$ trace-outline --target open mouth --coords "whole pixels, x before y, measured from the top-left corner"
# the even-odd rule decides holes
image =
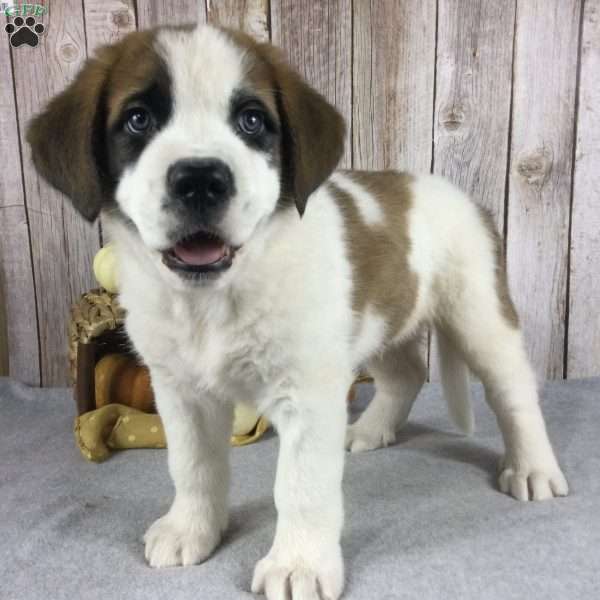
[[[226,270],[231,266],[236,249],[228,244],[216,234],[208,231],[199,231],[182,239],[171,248],[162,252],[162,261],[169,269],[189,275],[208,273],[214,273]]]

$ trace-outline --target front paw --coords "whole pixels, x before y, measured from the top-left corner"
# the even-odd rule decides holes
[[[268,555],[258,562],[255,568],[252,584],[252,593],[264,593],[268,600],[337,600],[341,594],[344,582],[343,563],[341,551],[339,544],[330,550],[323,552],[314,552],[313,546],[304,553],[299,552],[297,548],[283,551],[271,550]]]
[[[220,542],[221,533],[218,527],[212,527],[202,523],[185,522],[169,512],[151,525],[144,536],[145,550],[145,557],[150,566],[155,567],[185,566],[201,563],[209,557]]]
[[[501,491],[511,495],[518,500],[525,501],[531,500],[538,501],[549,499],[555,497],[568,495],[569,489],[567,481],[555,460],[548,459],[547,461],[526,466],[504,458],[500,466],[499,485]]]

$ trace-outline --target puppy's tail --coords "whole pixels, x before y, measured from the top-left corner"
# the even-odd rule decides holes
[[[469,374],[468,368],[448,338],[440,329],[436,329],[439,366],[442,386],[451,419],[459,429],[467,435],[472,434],[474,429],[474,420],[470,397]]]

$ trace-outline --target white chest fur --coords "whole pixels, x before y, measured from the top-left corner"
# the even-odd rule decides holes
[[[120,243],[122,270],[122,301],[128,312],[127,328],[130,336],[143,359],[152,369],[159,369],[172,378],[174,385],[186,386],[200,395],[209,393],[225,400],[272,401],[316,370],[350,367],[352,362],[350,350],[354,319],[351,308],[351,268],[346,259],[340,215],[324,193],[312,196],[310,208],[301,222],[296,213],[282,214],[276,226],[269,224],[268,235],[256,234],[251,246],[240,251],[232,268],[216,282],[193,288],[175,285],[173,281],[166,281],[162,266],[147,256],[134,235],[119,228],[112,234]]]

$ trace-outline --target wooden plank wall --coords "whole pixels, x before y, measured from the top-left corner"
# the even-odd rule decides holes
[[[395,168],[436,173],[450,178],[490,210],[505,239],[510,283],[527,334],[528,346],[540,377],[558,378],[600,374],[600,150],[600,0],[407,0],[371,2],[364,0],[67,0],[49,3],[50,14],[43,18],[47,31],[38,47],[10,48],[6,34],[0,40],[0,205],[0,372],[34,385],[62,385],[67,383],[66,330],[69,303],[94,283],[90,263],[101,241],[99,227],[85,225],[58,193],[52,190],[34,173],[24,135],[28,119],[71,80],[83,62],[99,45],[116,41],[131,31],[164,23],[207,22],[241,28],[260,39],[278,44],[291,63],[342,112],[349,126],[342,166],[368,169]],[[435,350],[431,347],[431,377],[436,379]]]
[[[567,296],[568,236],[573,167],[572,163],[576,106],[576,88],[581,2],[577,0],[529,0],[517,4],[514,57],[514,68],[507,228],[507,261],[510,287],[514,292],[516,307],[523,315],[523,322],[529,350],[540,373],[552,378],[562,377],[564,373]]]
[[[7,36],[0,36],[0,78],[3,83],[0,87],[0,181],[0,374],[9,374],[21,380],[36,385],[40,383],[38,318],[33,277],[30,229],[24,200],[23,181],[17,112],[12,81],[12,65]]]
[[[598,374],[600,359],[600,277],[600,175],[600,88],[600,0],[586,0],[583,15],[583,27],[581,36],[580,69],[578,84],[578,118],[576,122],[576,137],[570,237],[569,302],[568,338],[566,358],[566,376],[574,377]]]

